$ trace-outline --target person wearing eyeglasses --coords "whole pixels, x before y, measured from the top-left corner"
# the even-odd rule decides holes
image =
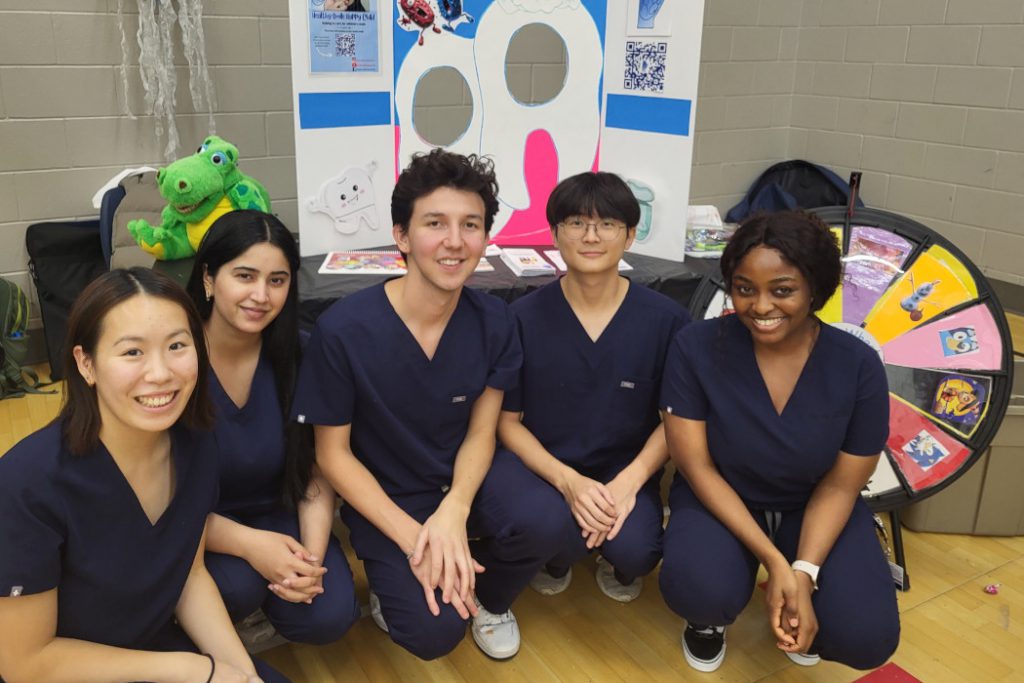
[[[498,426],[500,442],[563,496],[570,534],[559,551],[534,578],[530,585],[543,595],[555,595],[569,587],[572,566],[596,548],[599,553],[596,578],[600,590],[616,601],[628,602],[640,596],[643,578],[661,559],[662,514],[659,479],[669,455],[657,405],[665,357],[674,334],[691,319],[687,310],[677,303],[618,274],[618,262],[633,242],[641,207],[621,177],[605,172],[587,172],[563,180],[551,194],[546,211],[553,238],[567,266],[566,276],[512,303],[524,352],[519,388],[506,393]]]

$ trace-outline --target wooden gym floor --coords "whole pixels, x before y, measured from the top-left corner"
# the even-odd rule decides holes
[[[260,655],[298,683],[435,681],[439,683],[491,681],[554,682],[729,681],[830,682],[854,681],[866,674],[827,661],[809,669],[797,666],[776,649],[766,624],[762,591],[756,590],[749,607],[727,633],[728,652],[724,665],[715,674],[701,674],[687,667],[680,648],[682,621],[661,602],[656,573],[647,579],[640,599],[625,606],[602,596],[593,578],[594,562],[590,560],[575,568],[573,583],[563,595],[545,598],[527,589],[513,607],[524,635],[520,653],[508,662],[494,662],[481,653],[469,635],[450,656],[431,662],[420,661],[397,646],[365,616],[339,642],[322,647],[285,644]],[[904,532],[905,551],[913,589],[898,596],[903,625],[901,643],[888,668],[870,678],[876,681],[924,681],[928,683],[1024,681],[1024,536],[1007,538]],[[60,396],[50,395],[0,401],[0,453],[6,452],[16,441],[50,421],[59,409]],[[360,562],[348,553],[361,602],[367,603],[367,584]],[[1010,315],[1017,350],[1024,349],[1024,318]],[[983,590],[987,584],[1001,584],[997,595],[989,595]]]

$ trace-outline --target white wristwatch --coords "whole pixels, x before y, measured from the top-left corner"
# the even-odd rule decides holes
[[[818,586],[817,577],[821,567],[808,561],[802,560],[796,560],[790,565],[794,571],[800,571],[808,575],[812,579],[813,590],[817,590]]]

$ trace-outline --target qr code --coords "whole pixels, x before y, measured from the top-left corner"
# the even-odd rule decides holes
[[[356,57],[356,38],[354,33],[340,33],[335,36],[335,40],[336,56]]]
[[[667,42],[648,43],[637,41],[627,41],[624,86],[625,90],[636,90],[654,92],[663,92],[664,86]]]

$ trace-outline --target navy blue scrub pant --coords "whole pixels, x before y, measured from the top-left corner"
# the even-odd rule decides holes
[[[268,619],[282,637],[292,642],[321,645],[337,641],[360,617],[360,608],[355,596],[352,575],[338,540],[331,535],[323,563],[327,570],[323,577],[324,592],[313,599],[311,604],[289,602],[276,596],[267,589],[268,582],[244,559],[231,555],[208,552],[205,556],[205,563],[220,591],[232,620],[240,621],[261,607]],[[299,540],[298,519],[293,511],[281,510],[263,516],[237,521],[250,527],[282,533]]]
[[[811,649],[822,657],[858,669],[872,669],[885,663],[898,646],[900,627],[894,584],[875,532],[871,513],[862,499],[857,500],[849,520],[820,569],[817,589],[811,599],[820,627]],[[684,480],[677,475],[670,496],[671,513],[664,539],[664,560],[660,573],[660,587],[667,605],[691,624],[724,626],[733,623],[751,598],[759,563],[740,541],[700,503]],[[773,541],[790,563],[795,559],[804,510],[783,512]],[[764,513],[751,510],[756,521],[768,532]]]
[[[625,584],[631,583],[635,578],[647,575],[656,567],[662,556],[663,508],[660,492],[661,469],[649,479],[638,492],[634,508],[614,539],[605,541],[597,550],[615,568],[618,579]],[[573,565],[589,553],[580,529],[567,503],[562,499],[563,515],[569,516],[565,525],[569,528],[569,533],[558,554],[545,565],[552,576],[564,576]],[[622,465],[604,473],[583,472],[584,475],[606,484],[612,480],[626,465]]]
[[[498,614],[507,611],[541,566],[557,552],[565,537],[561,497],[549,486],[526,468],[516,456],[500,449],[474,500],[467,523],[472,555],[486,570],[476,578],[476,595],[486,610]],[[442,602],[440,589],[434,592],[441,612],[436,618],[428,609],[423,591],[401,549],[349,505],[342,508],[342,518],[351,530],[350,540],[357,555],[363,562],[371,590],[376,593],[392,640],[421,659],[430,660],[446,655],[456,647],[464,636],[467,622],[461,618],[453,607]],[[440,491],[396,500],[398,504],[419,522],[424,522],[436,509],[445,494]]]

